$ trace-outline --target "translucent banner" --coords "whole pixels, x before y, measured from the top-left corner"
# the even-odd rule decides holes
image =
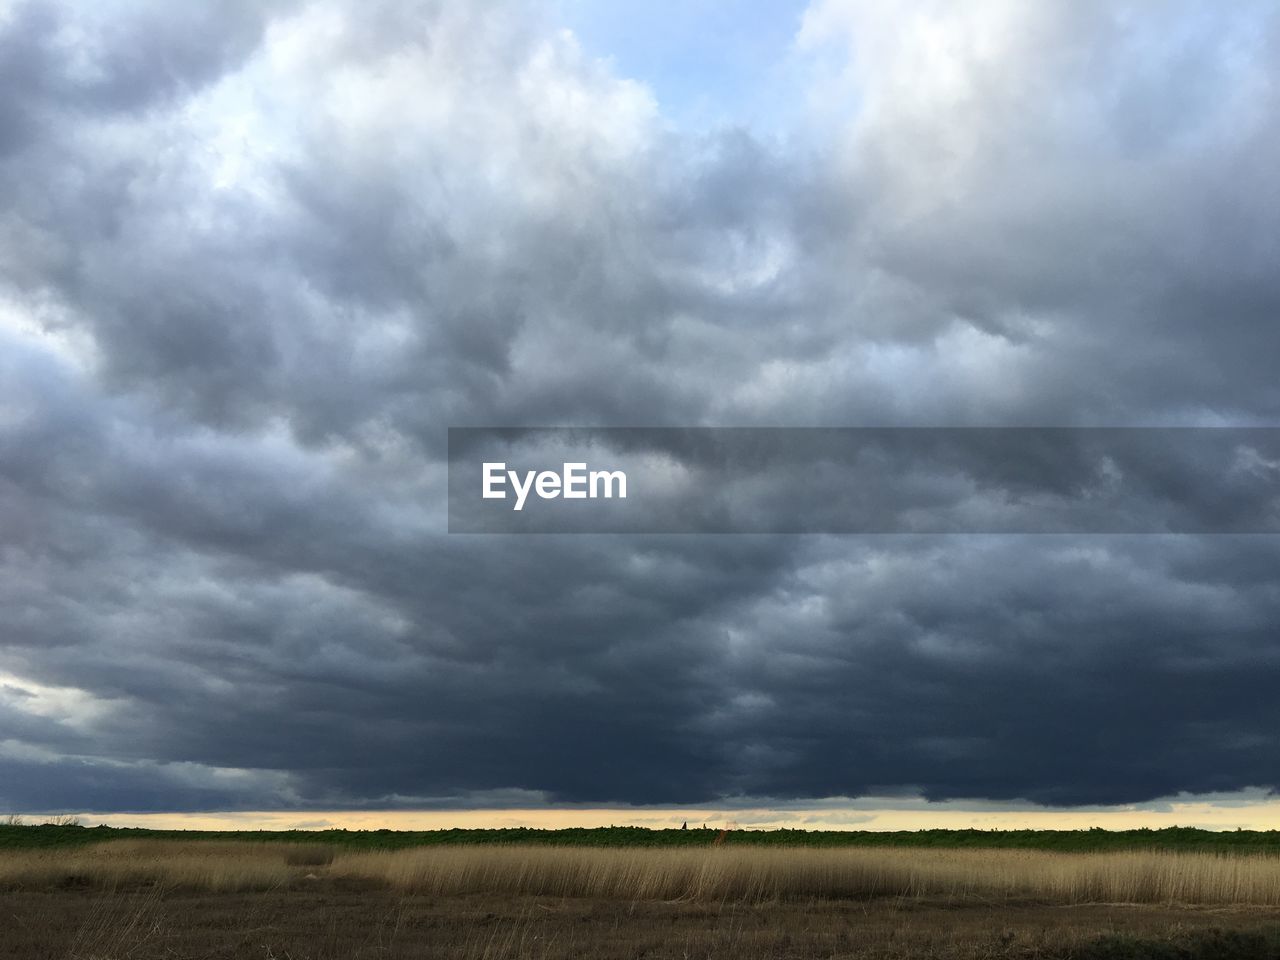
[[[1280,428],[450,428],[449,433],[448,521],[450,533],[1280,533]]]

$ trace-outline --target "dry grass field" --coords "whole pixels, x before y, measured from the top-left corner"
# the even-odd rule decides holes
[[[76,849],[0,851],[0,958],[262,958],[425,957],[465,958],[844,957],[1280,957],[1280,858],[1181,853],[1062,854],[1039,851],[873,849],[440,847],[383,852],[352,852],[325,846],[278,843],[114,841]]]
[[[523,895],[631,900],[757,903],[776,900],[825,899],[926,898],[976,902],[1032,901],[1067,905],[1105,903],[1280,907],[1280,857],[1167,852],[1067,853],[1023,850],[702,848],[686,849],[460,846],[356,853],[319,845],[229,842],[172,842],[139,840],[109,842],[79,849],[0,851],[0,888],[87,886],[110,888],[153,884],[193,891],[252,891],[323,880],[344,885],[440,896],[467,894]]]

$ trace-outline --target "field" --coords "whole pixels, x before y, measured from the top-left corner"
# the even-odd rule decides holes
[[[711,836],[702,846],[438,843],[405,847],[301,840],[176,839],[144,833],[103,833],[71,827],[7,827],[0,853],[0,958],[390,958],[730,957],[734,959],[836,957],[1280,957],[1280,858],[1267,853],[1132,848],[1095,852],[996,847],[750,844]]]

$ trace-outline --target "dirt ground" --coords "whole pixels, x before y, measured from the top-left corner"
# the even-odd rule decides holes
[[[0,958],[7,960],[230,958],[301,960],[305,958],[593,958],[720,958],[752,960],[767,958],[1276,957],[1280,916],[1275,910],[1129,906],[965,905],[895,901],[740,904],[705,904],[476,896],[435,898],[399,896],[386,891],[348,890],[327,883],[258,893],[188,893],[144,888],[110,893],[90,888],[0,892]]]

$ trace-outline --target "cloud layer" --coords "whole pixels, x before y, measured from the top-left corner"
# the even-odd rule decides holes
[[[666,118],[643,80],[625,77],[532,6],[383,0],[208,4],[18,0],[0,10],[0,805],[17,809],[323,809],[519,802],[710,803],[737,796],[795,799],[894,793],[1083,805],[1275,785],[1280,548],[1270,537],[464,537],[445,534],[445,428],[468,425],[1274,425],[1280,420],[1276,158],[1280,155],[1280,23],[1268,4],[1069,4],[818,1],[783,57],[808,84],[785,135],[732,126],[694,130]]]

